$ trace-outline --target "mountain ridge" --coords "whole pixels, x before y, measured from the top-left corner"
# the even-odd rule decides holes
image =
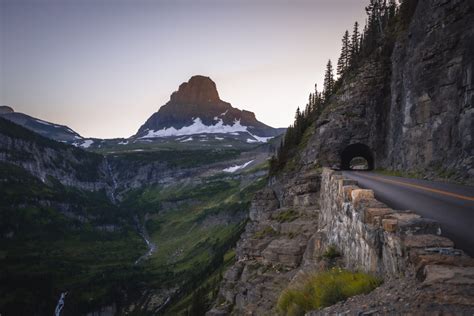
[[[259,137],[274,137],[281,134],[281,130],[269,126],[257,120],[254,113],[246,110],[241,110],[233,107],[231,104],[220,99],[215,82],[211,78],[200,75],[196,75],[191,77],[187,82],[183,83],[179,86],[178,90],[172,93],[169,101],[150,117],[139,129],[135,136],[140,137],[161,137],[187,135],[192,135],[192,130],[185,132],[179,132],[181,129],[198,124],[202,133],[216,134],[220,132],[223,134],[235,132],[248,132],[252,135]]]

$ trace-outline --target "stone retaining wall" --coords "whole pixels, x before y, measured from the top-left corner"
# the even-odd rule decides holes
[[[456,271],[456,273],[473,275],[473,259],[464,254],[463,251],[454,248],[454,243],[449,239],[441,236],[441,228],[437,222],[423,218],[413,212],[394,210],[376,199],[373,191],[359,188],[356,181],[345,178],[341,173],[328,169],[324,169],[322,175],[321,192],[320,229],[326,236],[327,243],[335,246],[343,255],[348,268],[377,274],[386,277],[395,277],[414,271],[420,280],[426,280],[438,278],[441,271]]]

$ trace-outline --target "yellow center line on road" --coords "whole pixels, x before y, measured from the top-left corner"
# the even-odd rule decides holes
[[[400,181],[383,178],[376,177],[376,176],[363,175],[360,173],[356,173],[360,176],[373,179],[375,180],[384,182],[397,184],[410,187],[416,188],[422,190],[440,194],[443,195],[454,197],[460,199],[470,201],[474,201],[474,197],[467,196],[454,193],[442,190],[435,189],[428,187],[420,185],[413,184]]]

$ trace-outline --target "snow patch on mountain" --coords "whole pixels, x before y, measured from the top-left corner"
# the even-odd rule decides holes
[[[193,141],[193,137],[190,137],[186,139],[179,141],[182,143]]]
[[[248,162],[241,165],[235,165],[225,169],[223,169],[223,171],[229,173],[233,173],[237,171],[245,168],[255,160],[252,160]]]
[[[52,126],[56,126],[48,122],[37,119],[36,118],[36,122],[40,123],[44,125]]]
[[[85,148],[89,148],[94,142],[93,140],[85,140],[80,146],[80,147]]]
[[[175,127],[165,128],[157,131],[149,130],[147,134],[140,138],[153,138],[160,137],[181,136],[185,135],[206,134],[220,134],[242,132],[248,132],[247,127],[240,124],[240,120],[235,120],[233,125],[225,125],[221,118],[215,125],[204,125],[199,117],[193,120],[193,124],[188,126],[183,127],[179,129],[173,128]]]
[[[250,133],[249,131],[248,134],[252,137],[258,142],[266,143],[267,142],[271,139],[275,137],[260,137]],[[248,139],[247,142],[249,142]]]

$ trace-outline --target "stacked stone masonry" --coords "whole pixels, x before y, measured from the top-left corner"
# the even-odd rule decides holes
[[[438,223],[432,220],[423,218],[413,212],[394,210],[376,199],[372,190],[365,190],[358,187],[356,181],[346,179],[338,172],[328,169],[324,169],[322,175],[321,195],[320,232],[324,233],[327,243],[335,246],[343,255],[347,268],[354,270],[361,270],[379,275],[387,280],[412,275],[425,286],[436,287],[441,291],[445,292],[450,303],[473,305],[474,289],[474,260],[468,256],[461,250],[455,248],[451,240],[442,236],[442,232]]]

